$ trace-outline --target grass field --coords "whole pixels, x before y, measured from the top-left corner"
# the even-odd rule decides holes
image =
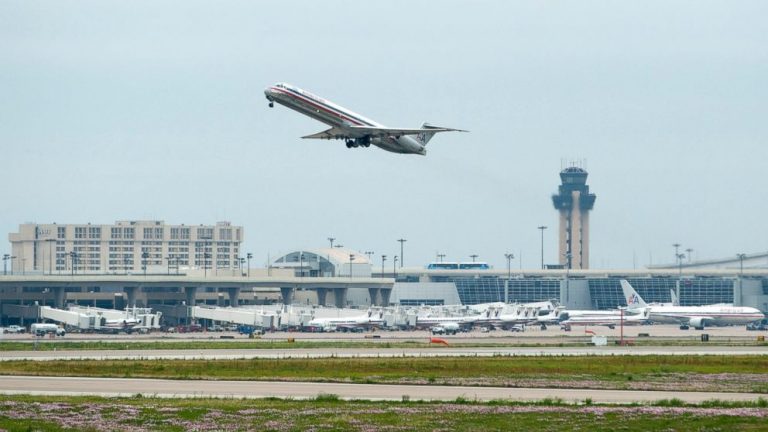
[[[330,341],[325,340],[288,342],[287,339],[253,339],[223,340],[219,339],[189,340],[121,340],[87,341],[39,340],[35,349],[41,351],[68,350],[160,350],[164,349],[187,350],[214,349],[271,349],[334,348],[428,348],[441,349],[441,345],[430,344],[427,338],[422,341],[376,339],[372,340]],[[531,343],[522,339],[513,343],[490,340],[481,342],[468,342],[449,340],[452,347],[542,347],[547,346],[570,347],[582,347],[588,345],[588,338],[571,338],[567,339],[553,338],[545,343]],[[726,338],[703,343],[696,339],[639,339],[634,341],[637,346],[699,346],[703,345],[750,346],[768,346],[768,342],[759,342],[755,339],[733,338]],[[34,348],[33,339],[27,340],[8,340],[0,341],[0,351],[28,351]]]
[[[768,422],[768,408],[764,400],[754,404],[731,405],[714,402],[698,406],[685,406],[673,400],[651,405],[616,406],[566,405],[553,401],[531,404],[495,402],[483,404],[460,400],[448,403],[339,401],[334,395],[325,395],[309,401],[276,400],[194,399],[175,400],[147,398],[46,397],[0,396],[0,429],[12,431],[56,431],[65,430],[88,431],[216,431],[220,430],[309,431],[527,431],[629,431],[646,432],[650,430],[683,431],[764,431]]]
[[[768,369],[764,356],[653,356],[505,357],[452,357],[430,358],[409,357],[387,358],[263,359],[217,360],[88,360],[8,361],[0,363],[0,374],[13,375],[112,377],[124,378],[212,379],[227,380],[288,380],[369,383],[390,383],[530,387],[703,391],[723,391],[768,393]]]

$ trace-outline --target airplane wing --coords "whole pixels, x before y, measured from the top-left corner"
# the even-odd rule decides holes
[[[350,126],[349,130],[359,133],[360,135],[379,136],[391,136],[418,135],[424,133],[430,133],[454,131],[461,132],[468,132],[464,130],[431,126],[423,128],[397,128],[377,127],[355,126]]]
[[[338,128],[331,128],[321,132],[301,137],[304,139],[334,139],[349,138],[349,132]]]

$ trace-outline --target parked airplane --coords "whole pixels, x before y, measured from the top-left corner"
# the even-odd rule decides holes
[[[477,316],[467,316],[445,317],[417,316],[415,324],[415,328],[422,328],[441,327],[447,329],[456,329],[465,328],[463,329],[471,328],[478,318]]]
[[[608,311],[588,310],[565,310],[560,312],[559,317],[559,322],[562,327],[566,327],[578,325],[606,326],[612,329],[622,324],[622,320],[624,325],[639,325],[648,321],[648,309],[641,310],[643,311],[613,310]]]
[[[316,328],[322,331],[333,331],[337,330],[346,331],[361,331],[373,327],[381,327],[385,324],[382,318],[383,312],[377,312],[369,311],[365,315],[349,317],[314,318],[307,323],[307,326]]]
[[[457,322],[446,322],[446,323],[436,326],[431,327],[430,330],[433,335],[444,334],[448,335],[452,334],[454,335],[461,330],[461,325]]]
[[[459,129],[432,126],[425,122],[420,128],[389,128],[299,88],[285,83],[278,83],[265,89],[265,94],[271,108],[275,102],[331,126],[328,130],[302,137],[306,139],[344,139],[348,148],[368,147],[372,144],[384,150],[396,153],[426,155],[425,147],[428,142],[436,133],[452,131],[467,132]]]
[[[703,330],[705,326],[740,325],[764,319],[765,315],[756,308],[725,305],[684,306],[650,305],[646,303],[626,280],[620,280],[622,289],[627,300],[628,310],[648,308],[649,321],[655,322],[680,324],[681,329],[685,329],[691,326],[698,330]]]

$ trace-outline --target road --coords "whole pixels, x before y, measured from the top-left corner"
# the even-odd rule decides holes
[[[484,401],[500,399],[520,401],[532,401],[547,398],[559,398],[569,402],[583,401],[588,398],[597,403],[609,403],[624,404],[636,402],[646,402],[676,398],[688,403],[695,403],[714,399],[732,401],[754,401],[765,395],[744,393],[641,391],[574,389],[511,388],[489,387],[350,384],[291,382],[227,381],[132,379],[104,378],[7,376],[0,380],[0,394],[58,395],[91,395],[111,397],[128,397],[140,394],[145,396],[185,398],[190,397],[220,397],[255,398],[274,397],[299,399],[315,397],[322,394],[332,394],[344,399],[401,400],[405,397],[415,400],[454,400],[460,397],[467,399]]]
[[[568,356],[663,355],[768,355],[768,347],[762,346],[636,346],[622,347],[618,346],[550,347],[436,347],[430,348],[331,348],[281,349],[201,349],[179,350],[162,349],[158,350],[85,350],[33,351],[0,351],[0,361],[23,360],[71,360],[142,359],[146,360],[175,359],[181,360],[202,359],[210,360],[223,359],[291,358],[321,358],[336,357],[343,358],[366,357],[450,357],[455,356],[478,357],[507,356]]]

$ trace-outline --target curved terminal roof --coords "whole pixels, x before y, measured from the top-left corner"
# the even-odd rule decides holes
[[[319,258],[327,260],[336,266],[345,265],[349,265],[351,261],[356,265],[371,264],[367,255],[351,249],[343,248],[319,248],[321,249],[297,250],[284,254],[273,261],[276,264],[295,261],[295,257],[301,252],[306,256],[310,254],[318,256]],[[350,254],[354,259],[350,261]]]

